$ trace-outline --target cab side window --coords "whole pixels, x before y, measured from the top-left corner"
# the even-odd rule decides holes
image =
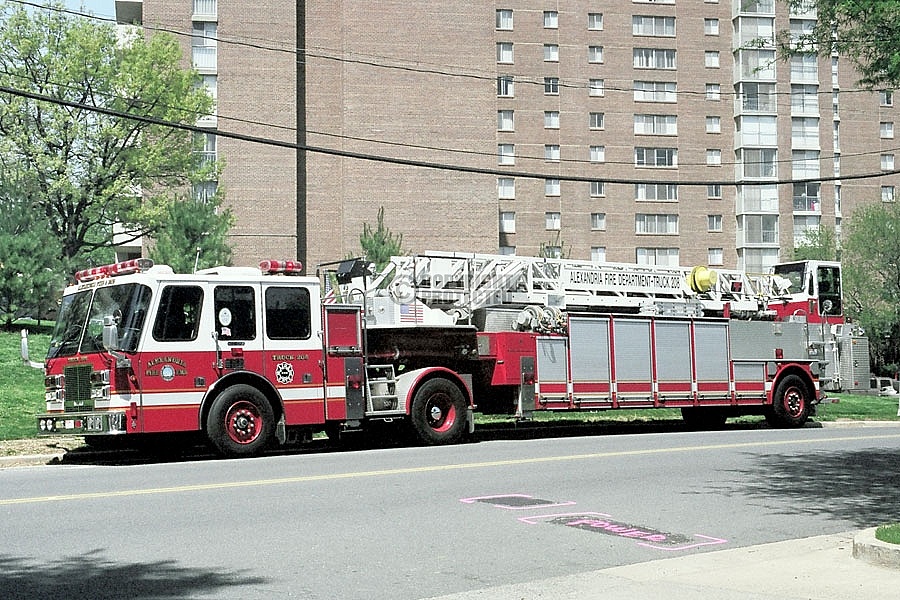
[[[185,286],[171,285],[164,288],[161,295],[159,310],[153,328],[153,338],[158,341],[192,341],[197,339],[203,296],[203,289],[197,286]]]
[[[269,287],[265,292],[265,324],[267,338],[274,340],[301,339],[308,339],[311,333],[310,306],[310,297],[308,289],[300,287],[279,287]]]
[[[256,338],[255,303],[254,289],[249,286],[216,286],[214,293],[215,326],[219,339],[226,341],[235,341],[252,340]]]

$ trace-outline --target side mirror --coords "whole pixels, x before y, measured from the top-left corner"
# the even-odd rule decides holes
[[[102,343],[104,348],[108,351],[114,351],[119,349],[118,344],[118,330],[114,316],[105,316],[104,321],[102,335]]]

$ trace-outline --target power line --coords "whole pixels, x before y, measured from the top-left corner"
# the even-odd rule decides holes
[[[528,172],[441,163],[362,153],[284,141],[186,124],[168,121],[145,115],[136,115],[115,110],[57,98],[0,85],[1,93],[88,111],[158,126],[205,134],[211,133],[226,138],[295,150],[352,159],[456,172],[528,179],[552,179],[561,181],[634,185],[639,184],[694,186],[749,186],[812,183],[880,178],[900,173],[898,169],[873,173],[796,179],[756,180],[711,180],[693,181],[658,179],[632,179],[597,176],[591,177]]]

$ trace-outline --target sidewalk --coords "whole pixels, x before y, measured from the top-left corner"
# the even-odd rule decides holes
[[[876,566],[865,560],[852,557],[876,542],[873,530],[850,532],[714,552],[709,552],[606,569],[575,575],[496,587],[445,596],[433,600],[534,600],[695,600],[699,598],[723,600],[896,600],[900,595],[900,544],[888,549],[890,567]]]

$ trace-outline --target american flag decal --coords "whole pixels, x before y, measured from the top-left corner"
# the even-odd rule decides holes
[[[413,304],[400,304],[400,323],[421,323],[424,315],[422,305],[415,301]]]

